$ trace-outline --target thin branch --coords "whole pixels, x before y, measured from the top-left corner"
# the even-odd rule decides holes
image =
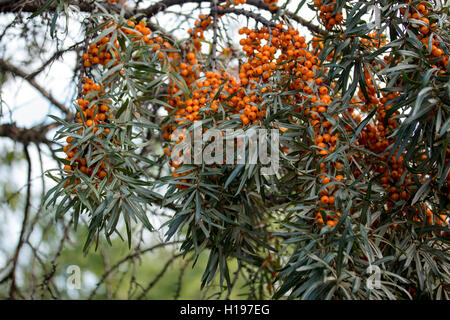
[[[159,273],[153,280],[153,281],[149,283],[147,287],[145,288],[143,292],[137,299],[140,300],[144,298],[147,294],[162,277],[165,273],[170,265],[178,258],[184,255],[182,254],[184,253],[181,253],[174,255],[167,261],[162,269]]]
[[[324,30],[308,21],[293,13],[288,11],[282,11],[279,8],[275,10],[270,10],[268,5],[264,2],[260,0],[247,0],[245,4],[273,13],[284,13],[286,16],[304,26],[314,33],[325,35],[329,33]],[[208,2],[211,0],[163,0],[145,9],[141,10],[136,10],[136,13],[143,13],[149,16],[153,16],[171,6],[177,5],[181,5],[187,3],[200,3]],[[238,10],[243,10],[241,9],[229,8],[225,8],[221,10],[227,9]],[[256,14],[252,14],[252,19],[255,16],[260,16]],[[216,1],[221,3],[225,1]]]
[[[220,8],[217,10],[218,14],[225,14],[232,13],[238,15],[243,15],[247,17],[251,18],[267,27],[276,27],[277,23],[268,20],[256,13],[242,9],[232,8]]]
[[[70,230],[72,223],[72,219],[64,228],[64,232],[57,251],[51,263],[52,267],[49,273],[44,276],[44,279],[42,284],[43,286],[42,294],[41,295],[41,299],[44,299],[46,291],[50,291],[50,287],[49,287],[51,280],[53,277],[56,271],[57,265],[57,261],[63,249],[65,241],[66,241],[69,235]]]
[[[188,3],[196,3],[198,4],[210,2],[212,0],[163,0],[152,5],[145,9],[131,10],[126,10],[125,16],[128,18],[137,14],[143,14],[149,17],[151,17],[163,11],[172,6],[181,5]],[[267,4],[261,0],[247,0],[245,4],[273,13],[278,13],[283,14],[289,18],[308,28],[311,31],[315,33],[325,35],[329,33],[327,31],[295,14],[291,12],[283,10],[279,8],[275,10],[270,10]],[[19,1],[15,3],[9,3],[5,5],[0,4],[0,12],[35,12],[42,6],[43,2],[39,1]],[[88,3],[79,1],[71,1],[70,4],[78,6],[81,11],[90,12],[93,10],[94,6]],[[108,8],[117,12],[120,12],[122,6],[111,4],[103,4]],[[55,5],[48,8],[48,11],[54,11],[56,7]],[[217,3],[222,3],[225,1],[221,0]],[[149,27],[156,28],[153,24]]]
[[[26,76],[26,80],[32,79],[34,78],[40,73],[49,65],[55,60],[59,58],[65,53],[74,50],[84,42],[84,40],[83,40],[65,49],[59,50],[55,52],[52,56],[37,69],[32,73]]]
[[[110,268],[110,261],[107,252],[106,252],[102,241],[101,243],[100,241],[99,246],[101,255],[103,259],[103,262],[105,270],[111,269]],[[112,283],[111,278],[109,275],[106,279],[107,297],[107,299],[111,299],[112,297]]]
[[[247,0],[246,3],[253,6],[264,10],[269,11],[272,13],[279,13],[283,14],[283,13],[288,17],[293,20],[304,26],[314,33],[323,35],[327,35],[328,33],[327,31],[322,29],[318,26],[313,24],[310,22],[291,12],[278,8],[275,10],[270,10],[268,5],[262,1],[260,0]]]
[[[227,294],[225,300],[229,300],[232,290],[234,287],[236,283],[240,272],[242,267],[241,261],[239,261],[239,265],[237,270],[235,272],[234,277],[231,284]]]
[[[63,104],[59,102],[46,90],[42,87],[32,78],[30,78],[30,75],[8,62],[0,58],[0,68],[24,79],[32,86],[37,90],[54,105],[64,113],[67,115],[72,114]]]
[[[174,300],[178,300],[180,296],[182,287],[182,283],[186,268],[188,267],[189,263],[193,260],[195,256],[191,256],[188,260],[186,260],[182,267],[181,266],[180,273],[178,278],[177,287],[174,296]]]
[[[10,298],[14,299],[15,294],[18,290],[16,283],[16,274],[18,262],[19,255],[21,250],[24,243],[25,237],[24,237],[27,227],[31,203],[31,183],[32,165],[31,160],[28,149],[28,145],[24,143],[24,152],[26,160],[28,165],[27,174],[27,187],[26,191],[25,202],[24,215],[18,242],[13,258],[13,265],[11,270],[10,277],[12,281],[10,288],[9,294]]]
[[[0,12],[35,12],[41,8],[48,0],[13,0],[11,1],[6,1],[6,3],[0,3]],[[74,5],[79,7],[81,11],[89,12],[95,7],[90,1],[76,0],[71,1],[67,1],[69,5]],[[45,10],[49,12],[54,12],[58,6],[58,2],[55,2]],[[102,5],[106,6],[104,7],[115,9],[120,11],[120,6],[116,4],[111,4],[107,3]]]
[[[93,290],[88,298],[90,300],[92,299],[102,283],[103,283],[111,272],[117,269],[121,265],[131,259],[135,259],[138,255],[146,253],[155,250],[155,249],[183,242],[181,241],[171,241],[173,242],[161,243],[160,243],[146,249],[135,252],[134,253],[127,256],[118,262],[103,274],[101,278],[97,284],[95,289]]]
[[[31,128],[22,128],[17,126],[17,125],[13,123],[11,124],[4,124],[0,125],[0,137],[7,137],[17,142],[25,144],[33,143],[37,144],[43,143],[48,144],[51,142],[45,137],[48,131],[60,125],[57,123],[53,123],[45,126],[41,125],[35,126]]]

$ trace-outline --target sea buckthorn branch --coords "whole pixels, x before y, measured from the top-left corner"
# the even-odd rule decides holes
[[[303,70],[305,77],[305,81],[314,76],[314,73],[311,74],[310,69],[314,63],[318,63],[317,58],[314,59],[312,55],[301,48],[306,48],[305,38],[298,36],[298,32],[291,28],[287,31],[283,30],[283,24],[274,25],[274,29],[270,32],[276,36],[272,37],[267,33],[269,29],[265,27],[260,30],[249,30],[245,28],[240,31],[241,34],[246,34],[248,38],[241,41],[248,58],[252,62],[253,66],[249,63],[243,65],[240,72],[241,84],[244,87],[252,87],[251,91],[257,92],[256,88],[256,84],[260,84],[267,83],[270,77],[270,69],[276,70],[278,65],[274,62],[270,63],[279,46],[282,50],[283,54],[277,62],[281,63],[284,59],[288,59],[295,54],[302,55],[306,55],[308,59],[312,59],[307,64],[306,70]],[[240,92],[236,97],[227,101],[228,106],[236,103],[236,111],[244,109],[240,116],[243,126],[247,126],[251,120],[252,124],[257,124],[264,115],[264,106],[261,106],[262,110],[260,111],[258,105],[258,97],[252,94],[252,98],[246,97],[243,90],[233,89],[239,84],[230,77],[230,83],[225,83],[225,87],[227,91],[232,89],[230,97],[236,92]],[[217,87],[220,83],[220,74],[214,74],[214,72],[208,71],[205,74],[208,80],[198,82],[199,87],[206,89],[194,90],[192,97],[186,100],[186,108],[184,108],[183,101],[177,98],[172,102],[179,106],[181,117],[174,117],[179,119],[179,124],[184,123],[183,116],[186,112],[195,114],[188,114],[188,120],[192,121],[196,118],[201,119],[205,116],[195,110],[201,109],[199,103],[203,104],[207,101],[207,97],[202,97],[203,94],[208,92],[208,86]],[[174,178],[185,178],[176,186],[182,190],[190,191],[189,194],[199,187],[193,187],[199,184],[189,171],[176,173],[184,167],[183,164],[172,162],[171,164],[174,168]],[[185,79],[189,87],[193,80],[189,78],[191,70],[187,64],[181,64],[182,74]],[[206,210],[213,200],[203,201],[202,195],[198,205],[201,209]],[[195,53],[192,52],[187,55],[190,65],[195,65],[197,61]],[[279,68],[283,71],[289,73],[295,63],[293,62]],[[168,139],[170,135],[170,131],[177,127],[165,128],[163,136]],[[269,44],[263,46],[258,42],[261,40],[266,41],[270,40],[274,46],[271,50]],[[212,114],[216,114],[217,106],[211,103]],[[229,185],[235,189],[239,184],[239,180]],[[203,240],[202,232],[199,229],[197,237],[201,235]],[[169,94],[173,95],[175,91],[170,91]],[[295,49],[287,49],[292,45]],[[168,147],[165,151],[170,155]],[[205,28],[202,23],[197,23]],[[279,87],[284,87],[282,82]],[[276,37],[282,37],[281,41]],[[200,212],[200,216],[206,213]],[[195,72],[192,76],[197,77]],[[195,49],[199,52],[199,47]],[[258,59],[253,57],[258,55]],[[194,230],[194,225],[190,227]],[[263,75],[266,71],[267,76]],[[190,182],[191,186],[186,184]],[[310,86],[306,87],[311,90]],[[225,77],[229,78],[229,74]],[[224,98],[228,97],[224,94]],[[178,194],[182,194],[181,190]]]
[[[326,35],[329,33],[325,30],[322,30],[319,26],[315,25],[312,23],[293,13],[286,10],[282,10],[281,8],[277,8],[273,10],[270,10],[268,5],[264,2],[260,0],[246,0],[246,4],[252,5],[260,9],[267,10],[272,12],[276,14],[280,13],[280,12],[288,17],[288,18],[293,20],[308,28],[311,31],[316,34]]]
[[[141,169],[138,163],[155,164],[151,161],[138,156],[136,152],[139,148],[133,140],[139,139],[147,126],[151,131],[157,127],[147,121],[133,121],[133,117],[138,113],[139,95],[130,95],[120,108],[114,108],[117,92],[123,89],[122,84],[125,79],[127,87],[144,75],[136,67],[142,58],[149,68],[155,70],[168,59],[176,59],[178,52],[171,52],[171,45],[149,29],[142,19],[137,25],[129,20],[124,26],[111,21],[103,27],[101,35],[94,38],[83,55],[83,65],[87,71],[95,69],[104,71],[102,82],[95,83],[93,79],[83,77],[81,96],[78,100],[77,124],[69,126],[66,130],[60,131],[61,135],[67,137],[67,145],[62,149],[66,154],[63,178],[64,187],[67,191],[62,203],[58,207],[57,216],[74,207],[76,216],[87,210],[94,216],[99,216],[98,207],[104,210],[100,218],[90,220],[89,235],[84,249],[88,250],[91,242],[100,231],[105,230],[107,238],[114,232],[120,215],[126,220],[128,239],[132,238],[129,217],[137,217],[147,229],[152,229],[151,225],[141,204],[131,202],[131,199],[146,199],[147,203],[161,203],[161,196],[148,189],[152,175],[145,175],[143,180],[138,173]],[[153,70],[151,75],[145,75],[146,82],[155,78]],[[124,58],[128,54],[134,58],[125,64]],[[146,52],[152,54],[144,56],[139,53],[146,47]],[[169,51],[162,53],[162,44]],[[55,196],[48,204],[55,201]],[[129,192],[124,194],[124,188]]]
[[[357,142],[355,151],[362,147],[372,150],[365,156],[359,152],[353,154],[351,158],[356,158],[359,163],[365,163],[368,168],[374,167],[375,173],[371,170],[364,172],[358,169],[353,169],[357,180],[364,181],[366,174],[368,179],[379,180],[381,175],[381,184],[384,189],[372,189],[372,199],[385,199],[387,208],[383,206],[369,205],[369,211],[372,216],[381,213],[378,219],[364,218],[374,230],[381,225],[388,223],[393,216],[398,215],[388,228],[390,236],[394,235],[394,229],[405,228],[405,221],[413,225],[420,223],[425,223],[440,236],[448,235],[448,208],[441,211],[436,208],[432,211],[429,205],[435,206],[436,202],[429,196],[411,208],[411,201],[412,197],[426,181],[424,175],[409,173],[403,156],[397,157],[395,153],[389,157],[389,152],[397,150],[393,146],[395,140],[392,136],[401,123],[396,118],[401,114],[390,112],[392,102],[398,100],[399,92],[385,92],[380,100],[377,96],[374,78],[369,74],[368,69],[364,67],[365,90],[368,95],[367,100],[361,89],[358,93],[359,99],[351,99],[354,106],[348,111],[359,110],[359,112],[351,115],[356,125],[350,125],[347,121],[348,136],[350,141],[356,128],[361,122],[361,115],[367,115],[373,111],[378,115],[376,125],[367,124],[362,131],[363,138]],[[321,196],[320,201],[327,206],[316,217],[319,227],[325,223],[331,227],[337,227],[337,221],[343,221],[343,219],[335,220],[324,219],[331,212],[328,208],[332,205],[341,203],[337,195],[335,201],[330,201],[330,196],[325,193]],[[356,201],[346,202],[352,205],[345,218],[359,219],[358,212],[364,202]],[[377,48],[384,45],[383,41],[369,42],[361,40],[362,44],[366,49]],[[333,187],[331,177],[324,176],[321,182],[325,185],[321,192]],[[338,174],[335,178],[340,182],[344,182],[349,176]],[[329,136],[322,135],[317,142],[323,143],[324,137],[329,141]],[[276,298],[287,292],[283,287]],[[366,250],[362,256],[366,261],[369,255]],[[424,237],[431,238],[432,236],[428,230]],[[379,36],[371,33],[368,38],[374,38]],[[341,164],[336,164],[336,168],[343,169]],[[302,264],[296,264],[291,268],[298,268]],[[384,161],[380,162],[374,160],[381,157]],[[339,141],[346,136],[339,134]],[[342,213],[338,211],[336,216],[341,217]],[[303,242],[298,247],[303,247],[307,244]],[[305,282],[310,275],[305,273]],[[378,158],[373,158],[374,151]],[[434,49],[438,56],[440,51]],[[447,227],[441,228],[443,222]],[[359,193],[364,190],[353,190]],[[299,186],[299,182],[291,185]],[[283,276],[290,272],[282,272]],[[393,77],[399,73],[393,72]],[[369,257],[369,263],[374,259]],[[300,277],[297,272],[294,277]],[[344,167],[348,165],[344,160]],[[389,67],[394,67],[398,64],[394,64]],[[367,137],[372,141],[368,143]],[[307,193],[303,197],[308,198]],[[325,153],[326,149],[320,151]],[[327,147],[325,144],[320,147]],[[390,113],[391,117],[386,117]],[[402,181],[406,182],[402,186]]]
[[[230,8],[220,8],[216,11],[220,14],[227,14],[232,13],[238,15],[242,15],[251,18],[267,27],[276,27],[277,24],[268,20],[263,17],[262,16],[250,11],[244,10],[246,9]]]
[[[127,199],[139,200],[133,185],[147,187],[149,183],[168,187],[163,199],[139,188],[146,201],[173,208],[175,212],[167,223],[169,240],[185,229],[182,250],[199,254],[199,248],[209,248],[210,260],[201,285],[206,285],[217,270],[227,279],[226,260],[234,256],[257,277],[262,272],[269,280],[263,280],[269,293],[277,292],[275,297],[314,298],[334,288],[337,293],[341,287],[356,287],[347,297],[366,298],[367,266],[386,256],[394,256],[393,260],[380,264],[382,271],[395,273],[402,281],[407,279],[417,288],[419,282],[411,267],[398,257],[410,249],[403,244],[419,244],[414,252],[420,256],[425,244],[433,251],[445,246],[448,235],[449,156],[448,137],[444,124],[448,117],[448,101],[442,93],[448,82],[448,37],[441,31],[428,3],[420,1],[409,4],[411,17],[395,18],[391,11],[383,27],[409,31],[392,42],[390,30],[381,33],[357,17],[367,9],[354,10],[352,20],[337,27],[342,21],[333,1],[315,1],[319,16],[327,31],[326,36],[315,34],[311,44],[294,28],[269,20],[258,21],[254,12],[232,6],[242,2],[218,2],[217,10],[210,1],[210,15],[200,15],[181,50],[150,30],[144,21],[128,21],[126,27],[117,26],[126,39],[126,45],[116,45],[110,36],[91,44],[85,57],[86,69],[106,72],[119,68],[103,83],[85,80],[86,90],[80,103],[79,125],[88,127],[73,140],[83,139],[97,129],[100,136],[87,139],[88,151],[95,156],[105,153],[106,175],[103,179],[94,173],[96,167],[77,162],[75,146],[66,148],[70,169],[90,171],[93,179],[113,190],[119,185],[131,190],[92,200],[95,206],[131,206]],[[205,135],[212,129],[279,129],[281,136],[280,144],[281,170],[270,179],[261,175],[259,166],[214,163],[188,164],[194,155],[192,151],[175,160],[172,156],[186,135],[192,135],[194,122],[202,122]],[[157,180],[140,171],[142,157],[125,169],[122,165],[137,148],[131,136],[144,137],[138,124],[131,122],[142,104],[149,102],[151,109],[141,117],[149,117],[161,107],[168,111],[160,130],[169,173]],[[232,13],[246,16],[262,24],[260,28],[239,30],[242,56],[239,66],[222,69],[216,47],[207,54],[201,50],[208,28],[213,31],[213,43],[221,41],[219,31],[223,24],[216,24],[222,15]],[[308,291],[305,283],[322,276],[329,280]],[[393,291],[398,298],[411,298],[401,281],[394,284],[406,290]],[[123,108],[123,114],[106,122],[108,111]],[[100,107],[106,99],[108,109],[97,119],[94,104]],[[372,289],[371,294],[380,297],[393,289],[385,287]],[[88,190],[89,182],[74,181],[79,190]],[[101,47],[110,42],[111,57],[106,56]],[[265,1],[270,12],[278,11],[273,1]],[[122,90],[135,90],[116,99],[114,93]],[[345,29],[351,24],[359,26],[346,35]],[[130,105],[113,106],[125,99]],[[433,255],[440,267],[446,262]],[[208,57],[216,60],[211,66],[205,62]],[[235,148],[247,142],[233,141]],[[273,277],[281,285],[273,287]],[[101,230],[94,222],[92,229]]]
[[[126,9],[126,18],[129,18],[137,14],[143,14],[149,17],[151,17],[167,9],[172,6],[181,5],[185,3],[207,3],[212,0],[161,0],[161,1],[145,9]],[[35,12],[43,5],[35,2],[31,3],[26,1],[10,4],[0,5],[0,12]],[[306,27],[316,34],[327,34],[327,31],[321,29],[317,26],[295,14],[288,11],[282,11],[286,16]],[[263,1],[259,0],[246,0],[246,4],[251,5],[259,9],[265,10],[276,13],[282,9],[274,7],[269,7],[269,5]],[[73,1],[73,4],[78,6],[82,11],[91,12],[94,8],[92,4],[84,2]],[[110,3],[106,8],[120,13],[121,7],[114,3]],[[150,23],[148,24],[152,26],[152,30],[157,30],[160,28]],[[51,11],[55,9],[55,4],[46,10]],[[219,1],[221,4],[223,1]]]

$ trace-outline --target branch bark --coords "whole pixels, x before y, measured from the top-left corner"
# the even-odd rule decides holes
[[[159,2],[152,5],[145,9],[133,10],[128,10],[125,16],[130,17],[136,14],[143,14],[149,17],[156,15],[158,13],[163,11],[172,6],[181,5],[188,3],[194,3],[199,4],[204,3],[208,3],[212,0],[162,0]],[[273,13],[283,13],[291,19],[306,27],[311,31],[318,34],[326,35],[328,32],[310,22],[291,12],[287,11],[280,12],[281,8],[274,11],[270,10],[267,4],[261,0],[247,0],[246,4],[262,10],[269,11]],[[23,0],[21,1],[15,1],[4,4],[0,4],[0,12],[36,12],[42,5],[44,1],[31,1]],[[94,6],[85,2],[84,2],[74,0],[70,3],[79,6],[80,10],[83,11],[89,12],[93,10]],[[108,7],[120,11],[120,6],[109,3]],[[48,8],[49,12],[55,10],[56,6],[54,5]],[[222,3],[225,1],[222,0],[217,3]]]
[[[0,137],[6,137],[18,142],[25,144],[35,143],[36,144],[44,143],[45,144],[49,144],[50,142],[45,135],[49,132],[48,131],[58,126],[60,124],[54,123],[44,126],[37,126],[30,128],[22,128],[13,123],[10,124],[4,124],[0,125]]]

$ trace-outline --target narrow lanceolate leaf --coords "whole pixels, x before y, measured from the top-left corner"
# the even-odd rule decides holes
[[[43,12],[58,0],[48,0],[48,1],[44,3],[44,5],[35,12],[28,18],[31,19],[39,15]]]
[[[413,205],[422,198],[426,197],[426,195],[431,191],[431,187],[430,189],[429,186],[432,180],[432,178],[431,177],[426,180],[426,181],[418,190],[414,196],[413,201],[412,199],[411,205]]]
[[[393,73],[404,70],[413,69],[417,68],[418,66],[419,65],[411,64],[402,64],[404,65],[400,65],[393,67],[384,69],[378,73],[381,74],[386,74]]]

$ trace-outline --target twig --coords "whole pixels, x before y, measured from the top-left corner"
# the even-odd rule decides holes
[[[238,15],[243,15],[247,17],[251,18],[267,27],[276,27],[277,23],[270,21],[266,19],[260,15],[253,12],[242,9],[232,8],[219,8],[217,11],[218,14],[227,14],[232,13]]]
[[[127,10],[125,14],[127,18],[137,14],[143,14],[149,17],[151,17],[163,11],[172,6],[181,5],[188,3],[196,3],[198,4],[210,2],[212,0],[163,0],[144,9]],[[318,34],[326,35],[328,32],[291,12],[280,9],[272,10],[269,9],[268,5],[261,0],[247,0],[245,4],[274,13],[278,13],[283,14],[289,18],[308,28],[311,31]],[[0,4],[0,12],[35,12],[43,5],[37,1],[18,1],[18,3],[9,3],[5,5]],[[91,12],[94,8],[94,6],[86,2],[70,1],[69,4],[77,4],[82,12]],[[107,8],[120,12],[121,6],[108,3]],[[57,6],[54,5],[48,8],[48,11],[54,11]],[[159,29],[152,24],[149,27]],[[222,0],[217,3],[222,3],[225,1]]]
[[[185,262],[182,267],[181,266],[180,273],[178,278],[177,287],[174,296],[174,300],[178,300],[178,297],[179,299],[181,293],[182,283],[185,271],[190,262],[191,260],[192,262],[194,255],[187,260]]]
[[[29,78],[29,74],[26,73],[20,69],[8,62],[0,58],[0,68],[22,78],[26,80],[32,86],[37,90],[54,105],[64,113],[67,115],[72,114],[63,104],[59,102],[46,90],[37,83],[33,78]]]
[[[65,53],[73,50],[77,48],[84,40],[83,40],[65,49],[59,50],[55,52],[52,56],[37,69],[32,73],[26,76],[24,79],[29,80],[34,78],[40,73],[49,65],[55,60],[59,58]]]
[[[10,298],[13,299],[18,289],[16,286],[16,273],[18,262],[19,255],[25,239],[24,236],[27,228],[26,227],[28,222],[31,200],[31,183],[32,165],[31,160],[28,149],[28,144],[24,144],[24,152],[26,160],[28,165],[27,174],[27,183],[28,183],[26,191],[25,202],[24,215],[22,223],[21,231],[16,249],[13,258],[13,264],[12,269],[10,275],[11,280],[12,280],[10,288],[9,293]]]
[[[46,290],[47,291],[51,292],[50,289],[49,284],[54,275],[56,271],[57,263],[57,261],[62,251],[64,244],[67,239],[69,235],[70,228],[72,224],[72,220],[71,220],[64,229],[63,237],[60,242],[59,245],[58,249],[51,263],[52,267],[49,273],[44,276],[44,280],[42,284],[43,288],[41,296],[41,299],[44,299],[45,295]]]
[[[149,283],[147,287],[145,288],[143,292],[138,298],[138,300],[140,300],[144,298],[147,294],[162,277],[165,273],[170,265],[172,264],[174,260],[183,255],[183,253],[180,253],[173,256],[167,261],[162,269],[159,274],[155,277],[153,281]]]
[[[240,261],[239,260],[239,265],[237,270],[236,271],[234,275],[234,277],[227,294],[225,298],[225,300],[229,300],[232,290],[234,287],[237,281],[238,277],[239,274],[242,266]]]
[[[283,9],[278,8],[275,10],[270,10],[267,4],[260,0],[247,0],[246,3],[253,6],[257,7],[257,8],[269,11],[272,13],[284,13],[286,16],[302,25],[309,29],[311,31],[315,33],[323,35],[327,35],[328,33],[327,31],[320,28],[319,26],[315,25],[291,12],[287,11],[279,12]]]
[[[92,299],[102,283],[103,283],[110,273],[116,269],[121,265],[127,261],[136,257],[141,254],[142,254],[155,250],[155,249],[183,242],[181,241],[171,241],[173,242],[161,243],[160,243],[146,249],[142,250],[139,252],[134,252],[134,253],[127,256],[118,262],[114,265],[108,270],[104,273],[94,289],[91,293],[88,298],[90,300]]]

